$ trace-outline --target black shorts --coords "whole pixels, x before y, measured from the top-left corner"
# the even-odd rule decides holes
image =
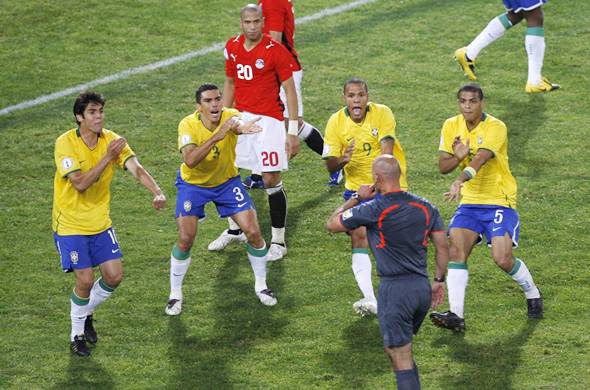
[[[382,278],[379,285],[378,296],[378,317],[385,347],[400,347],[411,342],[413,335],[417,333],[430,307],[431,301],[431,287],[427,278],[419,275],[396,278]]]

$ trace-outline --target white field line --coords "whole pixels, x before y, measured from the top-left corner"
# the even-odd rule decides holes
[[[149,64],[125,70],[108,76],[71,87],[57,92],[42,96],[0,109],[0,117],[16,111],[40,105],[73,94],[102,85],[127,78],[131,76],[144,73],[163,68],[214,52],[220,52],[223,48],[226,42],[219,42],[210,46],[194,51]],[[298,18],[295,23],[298,25],[324,18],[330,16],[336,15],[361,6],[378,1],[379,0],[358,0],[346,4],[322,10],[314,14]]]

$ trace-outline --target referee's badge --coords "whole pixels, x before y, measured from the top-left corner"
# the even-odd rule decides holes
[[[346,209],[342,214],[342,220],[345,220],[351,217],[352,217],[352,210],[350,209]]]
[[[255,67],[258,69],[260,69],[264,68],[265,64],[263,59],[259,58],[260,59],[257,59],[255,63]]]
[[[372,131],[372,135],[375,137],[379,136],[378,135],[378,128],[373,128]]]
[[[78,252],[76,251],[71,251],[70,254],[71,263],[73,264],[77,264],[79,257]]]
[[[185,212],[189,212],[190,211],[192,207],[192,202],[188,200],[183,203],[183,207],[185,211]]]

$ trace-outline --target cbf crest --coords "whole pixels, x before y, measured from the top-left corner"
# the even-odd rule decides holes
[[[189,212],[191,210],[192,206],[192,202],[188,200],[183,203],[183,207],[185,212]]]
[[[77,251],[71,251],[70,254],[70,259],[72,264],[77,264],[79,259],[79,256]]]
[[[257,59],[255,63],[255,67],[258,69],[260,69],[264,68],[265,64],[263,59],[259,58],[260,59]]]
[[[479,136],[478,135],[477,140],[478,145],[481,145],[483,142],[483,140],[481,136]]]
[[[371,133],[372,133],[373,136],[376,137],[378,136],[378,128],[373,128]]]

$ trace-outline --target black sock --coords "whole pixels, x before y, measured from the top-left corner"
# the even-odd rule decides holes
[[[268,196],[268,201],[271,220],[271,226],[275,228],[284,228],[286,224],[287,212],[287,199],[286,194],[282,186],[281,189],[273,194]]]
[[[397,390],[420,390],[420,385],[417,380],[417,374],[414,369],[410,370],[406,370],[394,371],[396,377],[397,385]]]
[[[315,152],[320,155],[322,155],[323,151],[324,141],[321,134],[317,129],[313,128],[313,129],[305,140],[305,142],[308,146],[311,149]]]

